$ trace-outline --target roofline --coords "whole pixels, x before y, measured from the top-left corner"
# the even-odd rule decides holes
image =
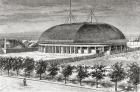
[[[110,46],[106,44],[87,44],[89,45],[85,44],[38,44],[41,46],[71,46],[69,45],[73,46],[84,47],[89,47],[93,46],[97,47]]]

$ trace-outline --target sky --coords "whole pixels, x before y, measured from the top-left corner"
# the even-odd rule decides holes
[[[0,33],[8,33],[27,32],[42,32],[51,27],[60,24],[65,23],[68,16],[69,2],[69,0],[0,0]],[[98,22],[102,22],[107,23],[113,25],[119,29],[125,34],[140,34],[140,0],[72,0],[72,7],[73,15],[75,16],[76,22],[85,22],[87,21],[90,9],[94,9],[94,13]]]

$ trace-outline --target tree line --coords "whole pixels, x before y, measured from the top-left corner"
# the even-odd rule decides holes
[[[57,74],[60,73],[63,75],[63,78],[65,82],[65,85],[69,79],[69,78],[75,71],[77,74],[76,76],[81,86],[82,84],[82,80],[89,77],[89,76],[95,79],[96,87],[98,88],[99,83],[106,77],[110,78],[110,81],[114,83],[115,87],[115,91],[117,91],[118,86],[118,82],[120,82],[126,79],[128,79],[128,83],[130,83],[134,86],[136,91],[137,91],[137,86],[140,82],[140,68],[138,64],[136,62],[132,63],[131,63],[125,67],[124,66],[122,62],[118,62],[113,65],[109,68],[109,70],[108,71],[107,66],[95,64],[94,66],[88,66],[80,65],[76,66],[68,65],[60,65],[56,63],[52,63],[41,60],[40,60],[36,62],[35,61],[33,58],[25,57],[27,58],[17,57],[0,57],[0,70],[2,75],[2,71],[7,72],[8,76],[10,75],[10,71],[15,71],[17,76],[19,76],[20,70],[23,70],[24,72],[24,76],[27,77],[27,76],[30,77],[32,72],[35,71],[36,74],[39,75],[40,80],[42,79],[42,75],[47,72],[48,72],[48,74],[53,80]],[[93,71],[89,71],[89,69],[91,70]]]

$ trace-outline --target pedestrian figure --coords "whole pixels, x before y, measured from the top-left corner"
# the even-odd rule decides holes
[[[23,80],[23,85],[26,86],[27,86],[26,79],[25,77]]]

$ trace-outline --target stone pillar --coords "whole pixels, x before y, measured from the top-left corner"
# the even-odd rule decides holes
[[[57,46],[57,53],[59,53],[59,46]]]
[[[50,46],[50,53],[52,53],[52,46]]]
[[[41,46],[41,52],[43,52],[43,46]]]
[[[74,54],[76,54],[76,47],[74,45]]]
[[[95,54],[97,54],[97,47],[95,47]]]
[[[51,47],[53,48],[53,53],[55,53],[55,46]]]
[[[50,53],[52,53],[52,47],[50,46],[49,45],[50,49]]]
[[[105,52],[105,47],[103,45],[102,52]]]
[[[64,52],[67,53],[67,47],[65,46],[64,48]]]
[[[49,50],[50,49],[48,45],[47,47],[47,53],[50,53]]]
[[[66,52],[68,55],[68,47],[66,45]]]
[[[54,46],[53,49],[54,49],[54,53],[56,53],[56,46]]]
[[[117,46],[114,47],[116,47],[115,49],[117,52]]]
[[[78,47],[75,47],[75,51],[77,55],[78,52]]]
[[[50,46],[49,45],[50,49],[50,53],[52,53],[52,47]]]
[[[65,46],[61,47],[63,48],[63,53],[66,53]]]
[[[78,51],[78,54],[82,54],[82,47],[80,47]]]
[[[81,47],[80,46],[81,54],[83,54],[83,48]]]
[[[38,50],[40,53],[40,46],[38,46]]]
[[[72,54],[72,47],[70,45],[69,49],[70,47],[70,54]]]
[[[47,53],[51,53],[49,51],[49,46],[47,46]]]
[[[45,54],[46,50],[46,47],[44,45],[44,49],[43,51]]]
[[[53,53],[53,46],[51,46],[51,53]]]
[[[123,50],[123,46],[121,44],[120,50],[122,51]]]
[[[65,46],[65,52],[67,55],[67,46]]]
[[[88,48],[88,52],[90,55],[91,51],[90,47],[88,47]]]
[[[43,50],[42,48],[42,52],[44,52],[44,46],[42,46]]]
[[[51,53],[51,46],[49,46],[49,53]]]
[[[54,53],[54,46],[52,46],[52,53]]]
[[[42,48],[43,47],[39,46],[40,47],[39,51],[42,52]]]
[[[59,53],[59,46],[57,46],[57,53]]]
[[[42,52],[42,48],[41,45],[39,51]]]
[[[89,47],[87,47],[87,54],[89,54]]]
[[[95,51],[97,55],[97,47],[95,47]]]
[[[59,53],[61,53],[61,46],[59,46]]]
[[[56,53],[56,46],[54,46],[54,53]]]
[[[40,53],[40,47],[39,45],[38,50]]]
[[[64,53],[64,48],[65,47],[61,46],[61,53]]]
[[[56,46],[56,53],[59,53],[59,46]]]
[[[40,52],[42,52],[42,46],[40,46]]]
[[[78,54],[80,54],[80,47],[78,47]]]
[[[67,53],[70,54],[70,47],[67,47]]]
[[[45,53],[47,53],[47,46],[45,46]]]
[[[42,45],[42,53],[44,51],[44,47]]]
[[[67,55],[67,46],[65,46],[65,52]]]
[[[107,47],[107,50],[110,50],[111,52],[112,48],[110,45]]]

